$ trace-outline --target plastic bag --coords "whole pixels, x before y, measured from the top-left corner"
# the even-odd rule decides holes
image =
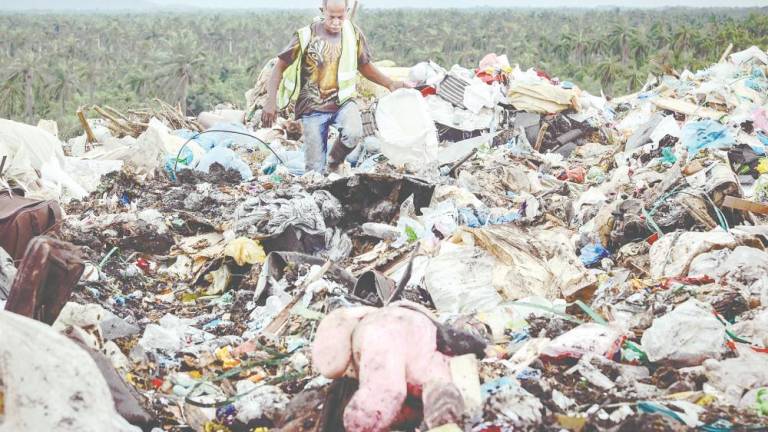
[[[768,54],[756,46],[753,46],[745,50],[731,54],[729,59],[735,64],[740,65],[747,62],[755,60],[762,62],[764,64],[768,64]]]
[[[275,155],[271,153],[269,155],[262,164],[262,171],[266,174],[270,174],[280,165],[285,166],[290,174],[298,176],[304,175],[306,171],[305,166],[305,152],[300,150],[298,151],[277,151],[280,157],[283,161],[282,165]]]
[[[430,115],[425,101],[418,91],[411,89],[400,89],[379,100],[375,115],[382,144],[381,152],[394,164],[418,169],[436,163],[438,151],[438,141],[436,127]]]
[[[468,313],[493,309],[503,300],[493,285],[493,277],[494,259],[479,248],[443,244],[440,255],[431,259],[427,266],[425,276],[425,285],[432,298],[438,312],[443,313]]]
[[[610,256],[610,252],[606,249],[598,242],[597,243],[585,245],[581,250],[580,258],[582,262],[585,266],[591,266],[599,263],[602,259]]]
[[[752,118],[756,129],[759,129],[767,133],[768,133],[768,111],[764,108],[757,108],[753,113]]]
[[[257,242],[247,238],[241,237],[230,242],[226,247],[224,251],[225,255],[232,257],[239,266],[242,266],[248,264],[262,264],[266,258],[265,252],[262,246]]]
[[[409,70],[409,80],[413,82],[429,86],[433,86],[439,84],[445,77],[447,71],[437,64],[431,61],[418,63]]]
[[[88,192],[81,186],[65,171],[66,165],[61,142],[54,136],[43,129],[9,120],[0,119],[0,154],[7,156],[3,174],[6,180],[13,180],[29,191],[28,197],[48,199],[56,199],[83,198]]]
[[[688,150],[689,159],[693,157],[700,151],[707,148],[728,149],[735,145],[736,143],[730,131],[723,125],[715,121],[709,119],[686,123],[682,130],[682,143]]]
[[[579,358],[586,354],[592,354],[605,357],[610,358],[620,349],[623,334],[622,330],[611,326],[595,323],[585,323],[559,336],[551,341],[549,345],[544,348],[541,354],[552,359],[571,358]]]
[[[249,166],[233,151],[225,147],[215,147],[203,156],[196,168],[197,171],[209,172],[211,165],[217,163],[221,165],[226,169],[233,169],[239,172],[243,181],[249,181],[253,179],[253,175]]]
[[[83,348],[45,324],[7,311],[0,311],[0,333],[3,339],[0,349],[3,370],[4,412],[1,429],[5,431],[41,431],[56,430],[85,431],[106,430],[120,432],[140,432],[140,428],[130,425],[117,411],[108,383],[91,357]]]
[[[712,358],[716,359],[721,357],[726,350],[726,331],[724,326],[712,313],[711,307],[695,299],[691,299],[676,308],[671,312],[654,320],[652,326],[646,330],[641,339],[641,346],[651,362],[663,362],[678,365],[693,366],[701,364],[704,360]]]

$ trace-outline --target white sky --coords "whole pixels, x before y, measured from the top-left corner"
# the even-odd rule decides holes
[[[765,7],[768,14],[768,0],[538,0],[534,1],[528,0],[361,0],[364,6],[370,8],[400,8],[404,7],[427,8],[510,7],[545,7],[549,8],[614,6],[647,8],[676,6],[689,7]],[[181,9],[188,8],[229,8],[250,9],[279,8],[302,9],[317,8],[323,0],[144,0],[0,0],[0,10],[90,10],[133,9],[145,11],[152,11],[153,7]]]
[[[606,6],[604,5],[631,7],[660,7],[677,6],[700,7],[768,7],[768,0],[539,0],[535,1],[511,0],[361,0],[366,7],[376,8],[391,7],[474,7],[481,6],[504,7],[583,7]],[[289,1],[263,0],[220,0],[213,2],[202,0],[152,0],[153,3],[164,5],[181,5],[205,7],[222,7],[255,8],[312,8],[320,4],[321,0],[293,0]]]

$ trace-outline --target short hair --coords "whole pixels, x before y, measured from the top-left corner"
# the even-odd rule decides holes
[[[322,0],[322,4],[323,8],[326,8],[329,1],[330,0]],[[344,0],[345,8],[349,8],[349,0]]]

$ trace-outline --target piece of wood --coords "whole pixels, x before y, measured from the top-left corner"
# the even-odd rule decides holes
[[[87,143],[95,143],[96,139],[94,134],[86,118],[82,108],[79,108],[76,113],[79,120],[86,134],[87,139]]]
[[[544,122],[541,126],[535,143],[534,150],[539,151],[543,142],[545,135],[545,134],[549,127],[549,123]]]
[[[263,333],[267,336],[279,336],[285,324],[290,316],[290,313],[293,308],[303,297],[309,285],[321,279],[330,268],[332,266],[332,262],[330,260],[325,262],[325,263],[319,272],[313,277],[307,277],[298,288],[293,298],[281,311],[265,329]]]
[[[726,196],[722,205],[724,207],[755,213],[763,215],[768,215],[768,205],[731,196]]]
[[[100,115],[104,118],[111,122],[116,128],[129,135],[133,135],[135,132],[130,126],[125,124],[120,120],[97,105],[92,108]]]
[[[696,104],[673,98],[658,97],[651,100],[653,104],[662,109],[668,110],[684,114],[688,116],[695,116],[714,120],[718,120],[726,116],[727,113],[696,105]]]
[[[730,43],[727,48],[724,52],[720,58],[718,63],[723,63],[732,51],[734,47],[733,43]]]
[[[468,154],[460,160],[454,164],[454,165],[450,170],[448,174],[449,176],[453,178],[457,178],[457,170],[465,163],[477,154],[478,150],[479,149],[475,148]]]

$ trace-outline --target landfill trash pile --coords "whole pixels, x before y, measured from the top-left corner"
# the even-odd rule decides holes
[[[367,133],[363,145],[347,159],[347,175],[305,173],[300,125],[287,119],[266,130],[255,125],[263,88],[249,91],[248,112],[225,108],[179,123],[169,112],[145,120],[100,108],[101,120],[87,120],[90,133],[64,144],[41,128],[0,120],[4,181],[27,199],[47,200],[40,221],[58,204],[64,212],[13,237],[0,232],[0,301],[8,311],[0,312],[0,355],[0,424],[18,430],[91,430],[254,431],[326,431],[685,430],[728,431],[766,428],[768,416],[768,53],[755,47],[734,54],[705,70],[652,78],[639,93],[608,101],[534,69],[523,71],[504,56],[488,55],[474,69],[425,62],[406,70],[412,87],[361,101]]]

